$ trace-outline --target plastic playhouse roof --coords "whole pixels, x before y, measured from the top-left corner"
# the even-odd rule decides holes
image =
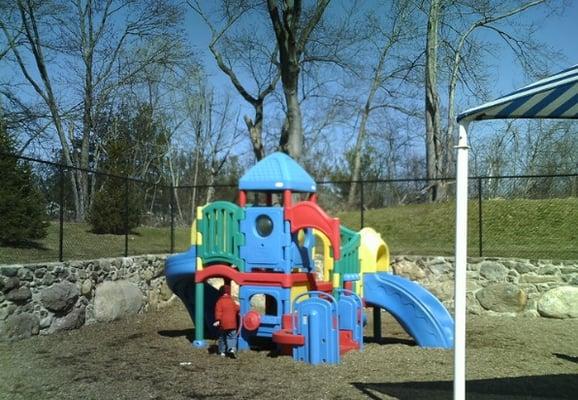
[[[295,161],[286,154],[280,152],[276,152],[263,159],[245,173],[239,181],[239,190],[267,191],[274,191],[291,190],[301,192],[312,193],[316,192],[316,184],[312,177]]]
[[[466,111],[460,114],[457,119],[467,121],[489,119],[522,118],[555,118],[578,119],[578,64],[556,74],[520,89],[498,99]]]

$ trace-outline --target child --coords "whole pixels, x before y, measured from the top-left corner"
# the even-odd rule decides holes
[[[231,289],[228,284],[224,284],[219,290],[220,296],[215,307],[215,316],[216,320],[213,325],[219,328],[220,330],[218,341],[218,352],[220,356],[225,357],[226,351],[232,358],[236,358],[237,342],[237,315],[239,311],[239,307],[230,295]]]

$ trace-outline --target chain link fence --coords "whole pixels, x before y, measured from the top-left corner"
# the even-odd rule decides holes
[[[44,262],[186,251],[191,242],[191,226],[196,216],[196,208],[214,200],[237,201],[237,185],[174,186],[75,168],[25,157],[1,155],[16,158],[31,169],[35,185],[39,187],[49,223],[46,238],[19,244],[0,244],[0,263]],[[578,259],[578,174],[570,175],[471,177],[469,183],[468,252],[470,256],[563,259]],[[356,230],[369,226],[381,233],[393,254],[420,255],[453,255],[455,239],[455,180],[442,178],[434,182],[422,179],[358,181],[355,195],[350,199],[351,182],[318,182],[319,205],[330,215],[339,217],[344,225]],[[99,233],[94,220],[117,225],[115,233]],[[85,198],[80,199],[73,182],[86,182]],[[430,198],[433,184],[442,201],[432,202]],[[248,203],[256,202],[249,196]]]

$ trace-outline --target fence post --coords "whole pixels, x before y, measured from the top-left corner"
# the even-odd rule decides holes
[[[361,230],[364,226],[364,182],[362,181],[360,181],[360,228]]]
[[[64,206],[65,208],[64,199],[64,170],[61,164],[59,167],[59,261],[62,262],[63,260],[63,235],[64,231],[63,227],[64,217]]]
[[[170,204],[170,219],[171,217],[170,234],[171,241],[170,248],[170,253],[174,253],[175,241],[175,222],[174,224],[175,216],[175,204],[174,187],[171,182],[170,191],[171,191]]]
[[[483,230],[482,205],[483,198],[482,193],[482,179],[478,177],[478,221],[479,249],[479,257],[483,257]]]
[[[128,230],[129,226],[128,219],[129,219],[128,214],[129,203],[128,199],[129,193],[129,181],[127,177],[125,177],[125,189],[124,210],[124,217],[125,239],[125,247],[124,256],[128,258]]]

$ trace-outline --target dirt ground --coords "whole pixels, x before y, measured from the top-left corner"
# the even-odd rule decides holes
[[[278,357],[267,349],[242,353],[238,360],[222,359],[206,350],[192,349],[189,340],[194,334],[190,320],[183,306],[176,302],[169,308],[109,324],[100,324],[84,327],[79,330],[12,343],[0,343],[0,399],[44,399],[264,399],[451,399],[453,351],[419,349],[394,320],[384,315],[382,343],[368,341],[363,352],[350,352],[343,357],[340,365],[311,366],[296,362],[289,357]],[[467,378],[468,399],[578,399],[578,320],[516,319],[472,315],[468,321]],[[371,335],[371,320],[365,333]]]

